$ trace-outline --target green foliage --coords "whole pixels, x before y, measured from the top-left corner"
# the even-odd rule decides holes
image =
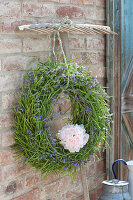
[[[26,73],[24,77],[24,83],[21,94],[19,96],[18,105],[13,107],[12,111],[13,113],[13,125],[15,144],[12,148],[16,150],[18,157],[25,157],[25,163],[29,162],[33,166],[41,171],[46,176],[52,173],[58,174],[62,172],[69,172],[73,176],[78,169],[88,162],[91,156],[95,154],[96,151],[100,152],[101,146],[103,149],[103,143],[105,148],[107,144],[108,130],[111,119],[108,109],[108,100],[109,98],[104,90],[97,82],[95,78],[91,76],[89,72],[83,72],[82,67],[68,62],[68,68],[62,63],[55,63],[49,61],[45,63],[41,62],[37,63],[37,68]],[[54,117],[56,115],[60,115],[60,113],[54,113],[54,105],[58,100],[59,96],[62,92],[66,94],[71,101],[71,111],[70,124],[83,124],[90,137],[86,145],[78,152],[72,153],[62,147],[58,138],[54,138],[49,123]]]

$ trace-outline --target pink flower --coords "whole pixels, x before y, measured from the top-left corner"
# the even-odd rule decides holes
[[[61,144],[63,145],[65,149],[67,149],[71,152],[79,152],[80,148],[84,148],[82,147],[88,142],[89,136],[86,132],[84,127],[83,125],[79,125],[75,124],[77,125],[67,125],[62,128],[59,132],[58,134],[58,138],[61,140]]]

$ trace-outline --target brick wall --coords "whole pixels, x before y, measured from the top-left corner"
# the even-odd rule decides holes
[[[14,95],[15,91],[20,89],[22,85],[22,79],[24,70],[30,68],[29,63],[35,56],[40,56],[45,60],[47,59],[48,51],[48,44],[47,37],[27,31],[19,32],[17,26],[25,24],[49,22],[53,19],[58,19],[67,15],[75,22],[99,24],[105,24],[105,0],[2,0],[0,3],[0,200],[79,200],[83,199],[83,191],[80,171],[77,175],[75,184],[68,175],[55,177],[52,173],[46,180],[41,180],[39,172],[29,166],[23,167],[22,164],[22,160],[16,161],[13,152],[10,147],[13,143],[13,134],[11,130],[11,119],[10,108],[12,103],[16,101]],[[76,62],[81,63],[86,57],[90,56],[90,60],[87,60],[86,67],[90,66],[93,75],[97,75],[100,82],[104,85],[105,75],[105,40],[104,36],[94,35],[90,36],[74,35],[69,35],[69,46],[72,57],[78,56]],[[101,183],[105,178],[105,153],[103,156],[98,162],[89,161],[89,169],[87,175],[91,200],[97,199],[101,192]]]

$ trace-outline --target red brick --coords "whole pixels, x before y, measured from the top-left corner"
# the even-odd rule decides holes
[[[25,186],[28,188],[33,187],[40,183],[41,181],[41,174],[33,174],[35,175],[31,175],[26,177],[26,181]]]
[[[39,61],[44,63],[48,61],[48,52],[43,52],[45,51],[49,51],[46,49],[47,48],[47,44],[48,40],[46,43],[45,49],[44,51],[37,53],[39,54],[34,54],[36,55],[32,56],[29,54],[26,55],[28,56],[23,56],[23,58],[22,58],[24,65],[23,63],[24,70],[31,69],[35,69]]]
[[[2,61],[0,59],[0,72],[2,68],[2,63],[1,65]]]
[[[84,38],[70,38],[69,41],[69,49],[83,49],[84,47]]]
[[[63,194],[61,193],[52,194],[54,193],[48,193],[50,194],[46,196],[45,191],[45,189],[43,194],[41,191],[41,195],[39,200],[45,200],[43,199],[52,200],[66,200],[66,195],[64,192]]]
[[[97,189],[97,198],[98,200],[103,190],[103,188],[101,187]]]
[[[44,200],[44,197],[48,196],[46,197],[49,198],[49,196],[51,200],[52,196],[54,199],[54,197],[58,197],[59,196],[55,193],[54,192],[54,196],[52,192],[48,194],[47,195],[45,189],[45,185],[46,185],[50,184],[57,180],[57,178],[61,177],[56,175],[52,173],[46,178],[44,175],[42,178],[42,185],[43,183],[40,193],[40,200]],[[57,200],[59,199],[61,198],[57,198]]]
[[[103,159],[101,158],[106,159],[106,151],[102,149],[101,148],[101,152],[96,151],[95,154],[96,152],[97,158],[94,160],[99,161],[99,159]]]
[[[105,79],[98,79],[99,83],[102,87],[106,87]]]
[[[0,34],[2,32],[3,28],[3,22],[0,22]]]
[[[96,172],[97,174],[103,172],[105,172],[106,168],[106,160],[104,159],[105,160],[97,161],[96,164]]]
[[[40,2],[57,2],[58,4],[59,0],[37,0]]]
[[[60,198],[62,200],[66,200],[65,196],[67,195],[64,194],[60,194]],[[57,199],[58,200],[59,200],[59,198]]]
[[[55,10],[54,5],[41,3],[33,3],[29,2],[27,3],[23,3],[23,16],[38,17],[54,17],[55,15]]]
[[[16,53],[21,52],[22,43],[20,39],[0,39],[0,54],[12,53]]]
[[[31,52],[44,51],[48,51],[48,46],[49,46],[47,38],[43,36],[43,38],[27,38],[23,40],[23,51],[26,52]]]
[[[2,181],[2,170],[0,168],[0,184]]]
[[[63,118],[62,116],[56,116],[58,117],[55,116],[54,120],[52,120],[51,124],[50,122],[51,129],[53,132],[54,133],[58,133],[59,129],[60,130],[69,122],[70,116],[67,115]]]
[[[104,53],[100,52],[96,52],[98,53],[90,53],[90,62],[93,64],[99,64],[99,66],[101,62],[103,65],[105,61],[105,57]],[[89,59],[88,62],[89,64]]]
[[[5,2],[0,2],[0,18],[16,18],[20,17],[21,13],[21,4],[20,2],[8,1],[3,1]]]
[[[60,3],[66,3],[66,4],[71,2],[69,1],[71,0],[59,0]]]
[[[68,16],[70,18],[82,18],[84,14],[83,9],[81,8],[75,7],[65,6],[62,6],[58,7],[56,12],[57,12],[58,17],[63,17]]]
[[[82,4],[80,5],[84,4],[89,5],[93,5],[95,2],[95,0],[71,0],[71,3],[76,4]]]
[[[94,19],[95,18],[95,14],[94,7],[87,7],[85,10],[85,18],[88,19]]]
[[[74,4],[83,4],[87,1],[85,0],[71,0],[71,3]]]
[[[86,0],[85,3],[87,5],[94,5],[95,4],[95,0]]]
[[[17,97],[16,97],[14,92],[8,92],[6,93],[2,93],[2,107],[4,110],[9,109],[12,107],[12,104],[16,103]]]
[[[102,183],[105,179],[106,181],[106,175],[107,174],[103,173],[98,176],[96,172],[96,177],[94,179],[94,184],[95,188],[98,187],[102,186]]]
[[[78,199],[80,200],[84,200],[84,197],[82,196]]]
[[[105,38],[101,37],[99,38],[93,37],[89,36],[91,37],[87,37],[87,49],[99,49],[104,50],[105,48]]]
[[[105,9],[103,8],[104,9],[100,8],[97,8],[96,13],[96,18],[97,20],[101,20],[104,21],[105,19]]]
[[[97,57],[98,63],[103,63],[105,67],[105,52],[103,51],[104,52],[100,51],[102,52],[97,52]]]
[[[14,155],[14,151],[8,149],[6,150],[0,150],[0,164],[3,165],[9,164],[15,161]]]
[[[14,89],[20,88],[22,85],[22,73],[9,73],[11,74],[6,74],[0,75],[0,83],[1,87],[0,88],[0,92],[9,90]]]
[[[102,52],[98,52],[94,51],[95,52],[72,52],[72,58],[75,58],[75,62],[78,64],[80,64],[85,61],[85,59],[89,58],[87,59],[89,60],[86,60],[85,64],[98,64],[102,63],[102,65],[105,60],[105,56]]]
[[[79,197],[74,200],[84,200],[84,196],[83,195]]]
[[[81,170],[80,170],[76,173],[75,178],[76,183],[80,183],[82,181],[82,177]]]
[[[22,195],[12,199],[10,200],[39,200],[39,189],[37,188],[34,189]]]
[[[23,70],[23,65],[25,64],[25,60],[23,56],[7,56],[9,57],[4,57],[2,60],[2,71],[18,71]]]
[[[91,164],[89,167],[88,171],[88,175],[86,176],[90,177],[94,175],[95,173],[95,168],[94,164]]]
[[[11,122],[12,122],[11,118],[11,114],[9,113],[7,114],[1,114],[0,117],[0,128],[7,128],[11,126]]]
[[[32,171],[32,173],[33,173],[35,169],[34,169],[29,165],[25,166],[24,167],[22,162],[24,161],[17,161],[19,162],[12,163],[6,166],[3,166],[3,175],[4,181],[14,180],[16,178],[24,174],[29,173]]]
[[[96,76],[98,78],[104,78],[105,76],[105,72],[106,68],[104,67],[96,66],[98,67],[90,67],[90,70],[93,76]]]
[[[96,186],[95,177],[93,176],[91,177],[89,177],[87,183],[88,181],[88,190],[90,191],[96,188]]]
[[[2,138],[2,134],[0,132],[0,146],[1,148]]]
[[[5,33],[17,33],[15,32],[19,33],[18,32],[22,34],[24,33],[21,31],[19,31],[18,26],[24,25],[27,24],[25,25],[36,23],[38,23],[34,20],[7,20],[9,21],[4,21],[3,23],[3,27],[2,31]]]
[[[54,112],[57,112],[58,114],[59,110],[59,103],[58,102],[54,104]]]
[[[0,196],[2,200],[7,199],[12,199],[12,198],[20,193],[22,193],[24,189],[24,182],[23,178],[18,178],[17,180],[13,180],[5,184],[2,184],[0,188],[0,192],[1,196]]]
[[[13,133],[10,131],[8,131],[2,134],[2,147],[8,147],[14,144]]]
[[[59,106],[59,110],[63,113],[67,112],[69,109],[70,111],[71,103],[70,101],[66,101]]]
[[[61,194],[59,193],[53,196],[52,194],[49,194],[49,197],[47,197],[47,200],[49,199],[52,200],[66,200],[65,195],[66,194]],[[44,200],[44,195],[43,197],[39,200]],[[51,197],[51,195],[52,195],[52,196]]]
[[[51,173],[46,179],[45,175],[43,178],[42,176],[43,182],[43,184],[48,184],[54,181],[59,177],[53,173]],[[44,187],[44,189],[45,189],[45,188]]]
[[[27,173],[31,174],[29,173],[35,173],[36,171],[36,169],[29,164],[28,162],[24,167],[22,163],[21,166],[23,174],[29,174]],[[23,161],[22,160],[22,162],[23,162]]]
[[[72,183],[73,184],[70,176],[66,176],[62,178],[49,184],[43,187],[45,187],[46,196],[49,196],[49,194],[55,194],[61,191],[62,191],[62,192],[71,187]]]
[[[19,162],[15,163],[14,163],[3,167],[3,177],[4,181],[7,181],[12,180],[21,175],[22,175],[24,168],[22,167],[22,163],[21,162],[17,163]]]
[[[96,5],[101,7],[105,7],[106,3],[106,0],[96,0]]]
[[[72,58],[76,59],[74,60],[77,64],[81,64],[87,57],[89,57],[88,53],[86,52],[73,52],[71,53],[72,57]],[[86,62],[85,65],[87,62],[86,60]],[[89,62],[89,64],[90,64],[90,63]]]
[[[93,192],[90,192],[90,200],[96,200],[96,195],[95,191],[91,191]]]
[[[102,150],[101,155],[102,158],[105,159],[106,159],[106,150]]]
[[[36,56],[26,55],[28,56],[20,55],[14,55],[12,56],[8,56],[3,58],[2,61],[2,69],[1,69],[3,72],[8,71],[18,71],[30,69],[35,67],[38,62],[38,59],[33,62],[31,61],[36,58]],[[41,56],[40,55],[40,60],[43,62],[47,61],[47,55],[43,56],[45,55]],[[44,52],[43,53],[44,55]]]
[[[80,185],[73,187],[75,188],[71,188],[71,189],[67,191],[66,195],[66,199],[76,199],[76,198],[81,196],[83,193],[83,189],[82,184],[78,184]]]
[[[60,199],[60,195],[59,194],[55,195],[53,198],[53,196],[49,199],[52,200],[56,200]],[[41,199],[43,200],[45,198]],[[48,198],[49,198],[49,197],[48,196]]]

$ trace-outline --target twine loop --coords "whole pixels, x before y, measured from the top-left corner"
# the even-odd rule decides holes
[[[68,66],[66,56],[64,51],[62,42],[59,31],[57,33],[55,32],[52,39],[51,34],[50,32],[48,36],[49,42],[49,60],[51,56],[51,45],[53,40],[52,53],[55,59],[56,64],[57,62],[57,57],[55,52],[55,48],[56,36],[57,35],[59,42],[59,43],[63,57],[65,64],[68,70]],[[53,28],[57,30],[58,30],[62,27],[69,27],[71,26],[73,22],[67,17],[69,16],[67,16],[63,18],[60,23],[55,25]],[[68,78],[67,87],[69,84],[69,75]]]

